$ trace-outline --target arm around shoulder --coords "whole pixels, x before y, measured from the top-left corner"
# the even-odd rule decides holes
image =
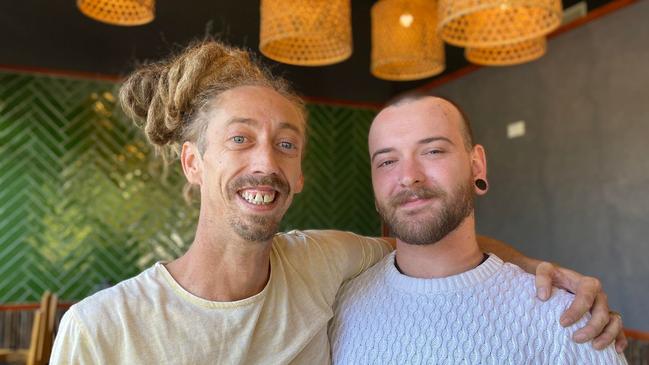
[[[477,236],[478,243],[482,251],[494,253],[505,261],[510,262],[520,267],[527,272],[535,275],[537,295],[541,300],[548,300],[553,286],[568,290],[576,295],[570,306],[565,312],[561,320],[562,325],[566,326],[572,324],[590,310],[594,317],[579,331],[583,338],[580,342],[596,338],[597,349],[609,342],[615,341],[619,351],[622,352],[627,343],[623,332],[620,318],[612,318],[609,311],[608,302],[598,279],[582,275],[572,270],[563,268],[551,263],[529,258],[505,243],[485,236]],[[612,326],[606,325],[612,321],[618,321]]]
[[[590,317],[589,315],[585,315],[578,322],[571,326],[563,329],[565,336],[558,364],[581,364],[604,365],[628,365],[624,353],[618,353],[613,343],[601,350],[594,349],[590,341],[587,343],[577,343],[572,340],[572,334],[580,328],[585,326]]]
[[[537,266],[543,261],[528,257],[504,242],[487,236],[478,235],[477,237],[478,245],[483,252],[491,252],[495,254],[504,261],[514,264],[520,267],[525,271],[531,274],[535,274]]]
[[[332,260],[335,267],[343,281],[353,278],[375,264],[393,250],[393,246],[388,239],[366,237],[354,233],[332,230],[325,230],[323,231],[307,231],[307,234],[313,239],[320,244],[323,250],[327,252],[328,260]]]

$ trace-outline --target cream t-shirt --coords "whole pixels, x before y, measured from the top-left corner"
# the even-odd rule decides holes
[[[327,335],[327,323],[332,317],[332,306],[338,290],[343,282],[356,276],[386,255],[392,249],[386,241],[338,231],[294,231],[276,235],[273,241],[270,259],[271,273],[266,287],[256,295],[236,302],[213,302],[196,297],[182,288],[160,262],[136,276],[95,294],[72,306],[62,319],[55,342],[51,360],[52,364],[293,364],[330,364],[330,350]]]

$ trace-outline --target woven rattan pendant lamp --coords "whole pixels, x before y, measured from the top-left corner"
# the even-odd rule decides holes
[[[381,0],[374,4],[371,11],[372,33],[371,73],[378,78],[399,81],[416,80],[436,75],[442,72],[445,67],[444,43],[436,33],[437,15],[436,2],[429,0]]]
[[[442,38],[448,43],[462,47],[490,47],[508,44],[545,36],[560,25],[562,17],[562,7],[561,0],[439,0],[439,22],[438,29]]]
[[[504,66],[520,64],[536,60],[545,54],[547,49],[547,42],[545,37],[541,37],[506,45],[481,48],[465,48],[465,55],[466,59],[473,63],[482,65],[493,66]]]
[[[305,66],[318,66],[334,64],[343,61],[352,55],[351,6],[350,0],[261,0],[260,10],[261,14],[260,35],[260,43],[259,47],[262,54],[274,60],[289,64]]]
[[[81,12],[87,16],[98,21],[113,25],[128,26],[142,25],[151,22],[155,16],[155,0],[77,0],[77,5]]]

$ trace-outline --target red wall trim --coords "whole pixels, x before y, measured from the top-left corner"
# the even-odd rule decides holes
[[[458,70],[435,79],[426,84],[413,90],[420,92],[425,92],[442,85],[460,78],[477,70],[482,68],[483,66],[472,64],[470,64]]]
[[[124,78],[120,76],[78,71],[64,70],[60,70],[28,66],[6,65],[0,64],[0,71],[6,71],[19,73],[40,74],[40,75],[65,77],[88,80],[96,80],[112,82],[121,82]],[[382,107],[383,103],[358,102],[346,100],[305,96],[303,97],[309,104],[321,104],[339,106],[344,106],[365,109],[378,110]]]
[[[625,328],[624,331],[625,335],[629,338],[631,338],[644,341],[649,341],[649,333],[633,329]]]
[[[40,303],[19,303],[17,304],[0,304],[0,311],[20,311],[35,310],[40,308]],[[72,302],[62,302],[57,304],[57,308],[62,309],[67,309],[75,303]]]
[[[557,36],[563,33],[578,27],[621,9],[627,6],[637,2],[639,0],[615,0],[605,5],[588,12],[586,16],[577,19],[559,28],[550,34],[549,33],[548,38],[552,38]]]
[[[548,40],[568,31],[584,25],[627,6],[637,2],[639,0],[615,0],[605,5],[588,12],[587,15],[574,21],[564,25],[548,35]],[[454,72],[433,80],[426,84],[413,90],[414,91],[425,92],[449,82],[453,81],[484,67],[477,65],[471,64]]]
[[[0,64],[0,71],[6,71],[22,73],[38,74],[50,76],[57,76],[91,80],[97,80],[114,82],[118,82],[122,80],[122,77],[97,73],[79,71],[63,70],[58,70],[38,67],[11,65],[4,65]]]

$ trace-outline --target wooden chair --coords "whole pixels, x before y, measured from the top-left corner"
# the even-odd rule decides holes
[[[649,332],[643,332],[631,329],[625,329],[624,331],[627,337],[628,343],[625,353],[626,358],[629,365],[645,365],[649,364]]]
[[[42,345],[44,338],[44,329],[45,319],[44,312],[40,309],[35,312],[32,334],[30,343],[30,347],[27,352],[26,365],[36,365],[40,363],[38,361],[39,357],[39,352],[42,351]]]
[[[47,290],[42,296],[40,307],[35,312],[32,329],[29,349],[0,349],[0,361],[12,363],[12,362],[23,363],[27,365],[43,365],[48,363],[53,342],[53,333],[58,302],[58,297]]]
[[[42,347],[42,354],[41,358],[44,364],[48,363],[50,358],[54,340],[54,329],[56,322],[57,316],[58,302],[58,298],[56,294],[52,294],[49,301],[49,305],[48,312],[47,321],[45,324],[44,338],[44,342]]]

